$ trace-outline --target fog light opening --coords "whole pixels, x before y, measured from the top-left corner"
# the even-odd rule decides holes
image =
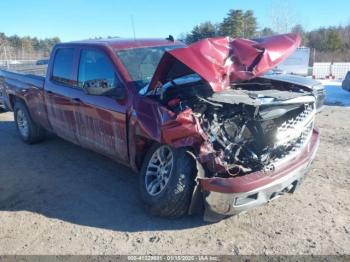
[[[256,193],[254,194],[242,197],[237,197],[235,200],[235,206],[239,206],[251,203],[252,202],[257,200],[258,198],[258,193]]]

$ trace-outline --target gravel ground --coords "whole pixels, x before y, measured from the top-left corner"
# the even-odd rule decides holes
[[[17,136],[11,113],[0,113],[0,254],[250,254],[350,254],[350,117],[350,108],[335,107],[327,107],[317,118],[317,125],[321,131],[321,142],[318,154],[307,179],[294,195],[288,195],[250,212],[232,217],[215,224],[205,224],[199,216],[170,220],[151,217],[145,213],[138,198],[137,176],[128,169],[92,152],[83,149],[55,137],[49,139],[41,144],[29,146],[22,143]]]

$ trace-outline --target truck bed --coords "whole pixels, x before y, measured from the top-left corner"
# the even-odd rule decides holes
[[[5,82],[13,87],[24,87],[25,84],[36,87],[37,88],[43,88],[45,79],[45,75],[34,74],[29,71],[16,71],[0,70],[0,89],[2,89],[6,86],[4,86]]]
[[[0,66],[0,70],[1,70],[20,73],[25,74],[37,75],[41,76],[45,76],[46,74],[47,69],[47,65],[43,65],[27,64],[9,64],[11,65],[4,66]]]
[[[42,65],[40,69],[36,66],[32,67],[22,68],[16,70],[15,71],[13,67],[9,69],[0,69],[0,108],[8,108],[9,102],[4,102],[8,100],[5,94],[14,94],[18,92],[22,92],[25,89],[29,90],[29,89],[43,90],[44,86],[45,79],[44,72],[46,68],[44,70]]]

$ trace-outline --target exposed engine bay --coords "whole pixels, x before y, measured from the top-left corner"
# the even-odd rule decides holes
[[[231,85],[231,89],[220,92],[213,93],[206,83],[195,76],[188,76],[178,81],[172,81],[159,88],[155,94],[157,100],[177,114],[191,107],[193,114],[199,121],[203,130],[207,135],[212,148],[214,157],[219,158],[224,169],[212,175],[231,176],[242,175],[260,170],[274,170],[274,164],[290,156],[305,144],[313,130],[313,117],[315,113],[315,99],[311,92],[296,86],[282,86],[275,83],[257,78],[253,80]]]

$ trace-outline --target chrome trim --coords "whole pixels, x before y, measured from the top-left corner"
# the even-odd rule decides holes
[[[311,105],[306,104],[305,106],[305,110],[300,114],[294,118],[286,121],[280,126],[277,129],[276,138],[277,140],[275,144],[279,146],[288,144],[291,141],[299,138],[305,131],[305,129],[309,127],[310,123],[314,121],[314,119],[316,112],[315,104]],[[279,135],[283,135],[287,137],[280,139],[277,139]]]
[[[208,195],[205,199],[205,212],[204,217],[205,221],[216,222],[224,216],[233,215],[250,210],[256,207],[261,206],[277,198],[286,192],[293,193],[303,181],[305,176],[309,170],[311,164],[315,157],[319,144],[319,140],[317,140],[312,153],[309,157],[307,162],[299,166],[288,174],[265,185],[247,192],[229,194],[225,193],[210,191]],[[257,196],[243,204],[239,205],[235,205],[238,198],[247,198],[253,195]]]
[[[296,139],[301,139],[301,141],[293,147],[291,151],[284,156],[283,158],[277,159],[263,169],[267,172],[270,172],[271,170],[275,170],[282,166],[288,162],[294,159],[300,152],[304,150],[304,148],[308,145],[313,133],[314,125],[314,121],[316,113],[316,108],[314,103],[313,105],[313,109],[312,111],[306,119],[302,122],[301,123],[299,128],[303,130],[298,136]]]

